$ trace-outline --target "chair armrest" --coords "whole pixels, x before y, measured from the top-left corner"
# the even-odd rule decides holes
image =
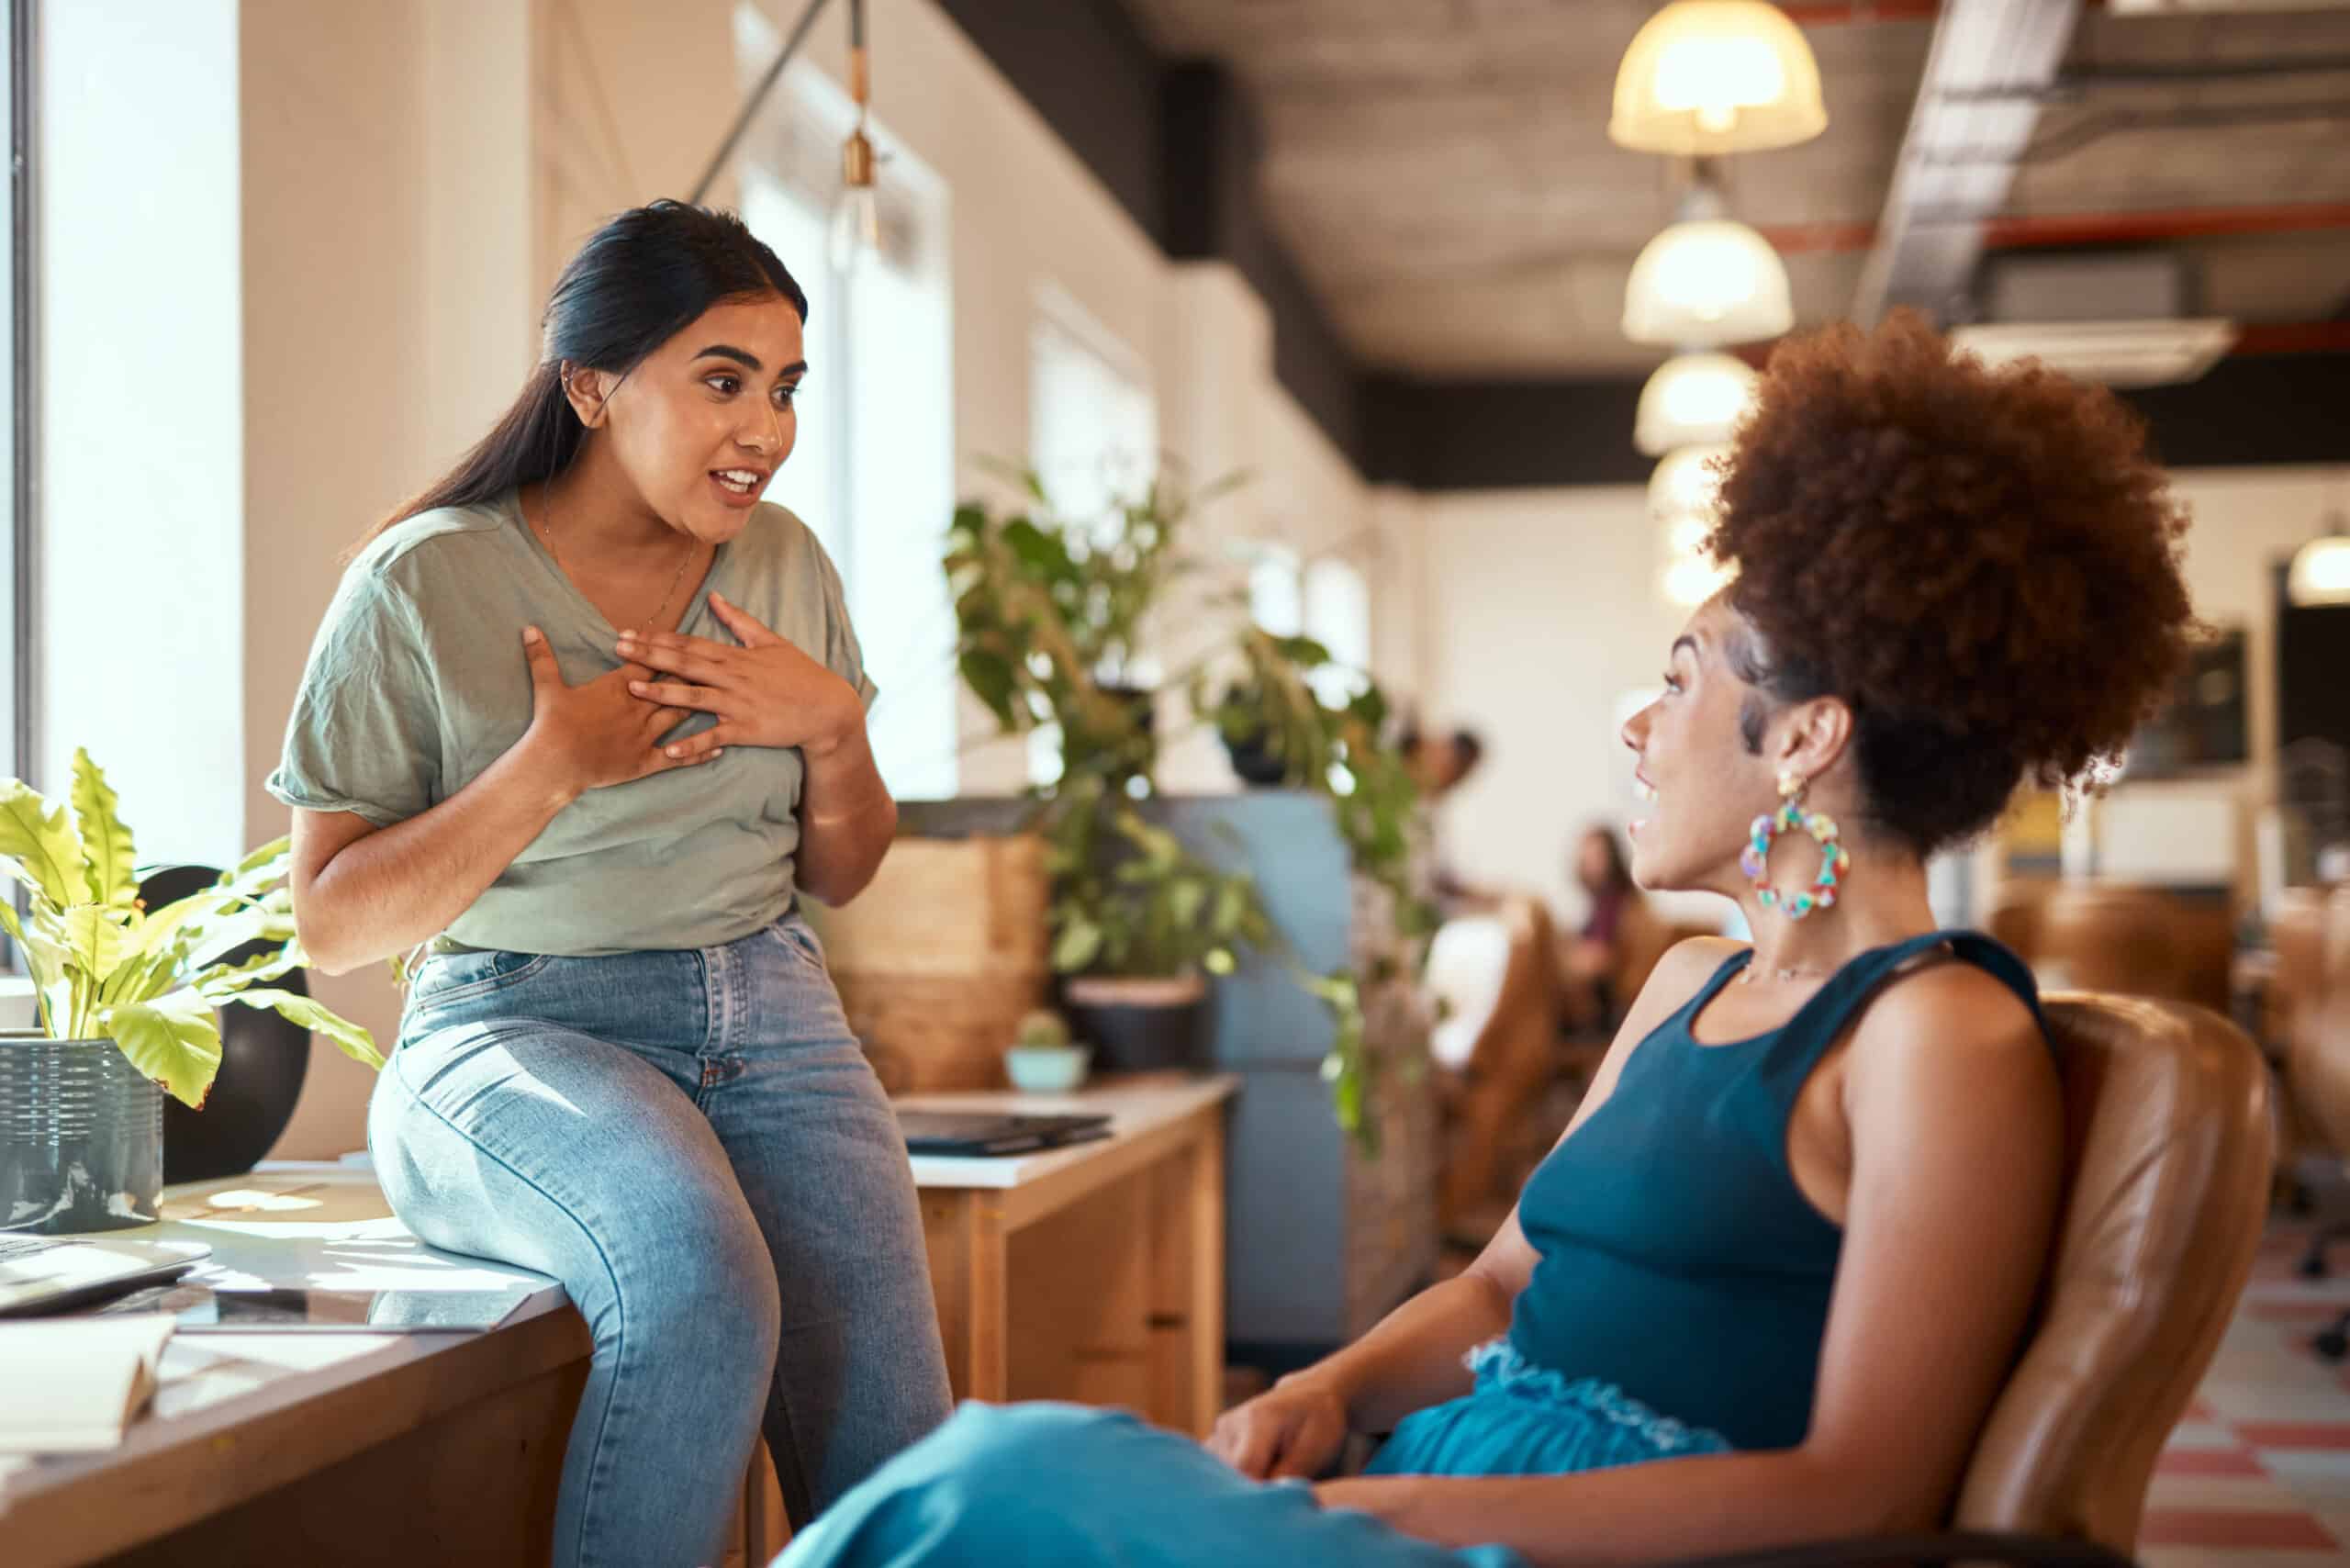
[[[2091,1540],[2008,1532],[1954,1532],[1933,1535],[1864,1537],[1678,1562],[1665,1568],[1860,1568],[1886,1563],[1942,1564],[1957,1562],[2005,1562],[2020,1568],[2135,1568],[2133,1560]]]

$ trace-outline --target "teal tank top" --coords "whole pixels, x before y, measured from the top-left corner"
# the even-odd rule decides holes
[[[1751,958],[1751,949],[1730,956],[1695,995],[1631,1052],[1608,1099],[1538,1168],[1520,1195],[1519,1222],[1539,1261],[1514,1305],[1509,1340],[1520,1357],[1569,1379],[1594,1378],[1683,1423],[1717,1431],[1739,1450],[1793,1448],[1806,1436],[1842,1233],[1801,1195],[1785,1159],[1786,1127],[1801,1085],[1877,989],[1904,963],[1940,945],[2000,980],[2041,1017],[2031,974],[2011,951],[1978,933],[1942,931],[1863,953],[1844,965],[1780,1028],[1740,1042],[1700,1046],[1690,1032],[1694,1017]]]

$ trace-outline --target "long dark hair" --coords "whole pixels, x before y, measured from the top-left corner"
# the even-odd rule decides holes
[[[1621,842],[1613,827],[1603,823],[1595,823],[1585,829],[1582,843],[1595,840],[1603,844],[1606,855],[1601,887],[1593,890],[1603,893],[1619,893],[1630,890],[1634,884]],[[1578,849],[1578,862],[1580,858],[1580,844]]]
[[[775,253],[733,214],[665,198],[619,214],[590,237],[560,274],[543,316],[541,357],[514,402],[486,436],[444,476],[396,509],[353,547],[353,554],[387,529],[429,510],[481,503],[525,483],[545,480],[565,470],[585,442],[586,431],[568,405],[563,379],[565,364],[624,375],[714,305],[730,299],[773,294],[789,301],[805,324],[809,308],[804,293]]]

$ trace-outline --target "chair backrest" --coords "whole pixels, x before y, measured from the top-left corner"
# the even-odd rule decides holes
[[[2335,886],[2326,899],[2322,924],[2322,941],[2319,959],[2322,972],[2320,984],[2328,991],[2350,989],[2350,881]]]
[[[2029,961],[2043,986],[2188,1001],[2224,1014],[2229,1006],[2233,939],[2232,913],[2222,902],[2197,903],[2152,887],[2067,881],[2051,889],[2042,905]]]
[[[1609,978],[1613,1005],[1618,1016],[1631,1006],[1665,953],[1680,942],[1694,936],[1718,935],[1721,927],[1669,919],[1647,900],[1635,894],[1627,903],[1618,924],[1617,962]]]
[[[1501,901],[1494,913],[1507,937],[1507,955],[1496,1000],[1477,1037],[1466,1067],[1473,1077],[1529,1085],[1543,1081],[1555,1065],[1559,981],[1552,920],[1547,904],[1539,898],[1516,894]]]
[[[2314,934],[2297,919],[2288,929],[2281,911],[2275,935],[2281,987],[2288,988],[2286,1070],[2293,1102],[2335,1154],[2350,1159],[2350,885],[2323,899]]]
[[[2029,964],[2034,961],[2039,944],[2040,921],[2050,891],[2058,885],[2054,879],[2043,877],[2012,877],[2000,881],[1993,892],[1983,924],[1986,932],[2022,958]]]
[[[1980,1434],[1953,1518],[1961,1529],[2020,1530],[2092,1540],[2124,1554],[2132,1551],[2154,1462],[2213,1354],[2248,1274],[2266,1216],[2272,1142],[2267,1068],[2252,1042],[2231,1023],[2195,1006],[2143,998],[2053,993],[2044,1005],[2062,1058],[2067,1124],[2067,1191],[2037,1321],[2020,1361]]]
[[[2324,971],[2327,901],[2322,890],[2297,886],[2282,890],[2269,924],[2269,945],[2277,958],[2273,987],[2286,1038],[2290,1038],[2295,1020],[2310,1014],[2322,992]]]
[[[1482,1225],[1485,1209],[1498,1202],[1505,1214],[1508,1195],[1505,1164],[1512,1130],[1527,1124],[1558,1066],[1558,980],[1552,923],[1546,905],[1538,898],[1516,895],[1504,900],[1491,915],[1477,917],[1492,927],[1478,937],[1479,958],[1502,964],[1484,1013],[1464,1047],[1457,1043],[1438,1059],[1449,1070],[1448,1131],[1438,1195],[1438,1218],[1449,1235]],[[1497,940],[1504,944],[1498,955],[1484,950]]]

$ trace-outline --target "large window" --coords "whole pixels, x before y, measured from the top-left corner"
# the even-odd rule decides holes
[[[836,266],[829,241],[842,141],[853,123],[852,105],[821,73],[795,63],[778,88],[777,103],[742,172],[742,208],[746,223],[775,249],[809,296],[808,378],[800,399],[798,444],[767,494],[809,523],[840,568],[869,673],[881,692],[869,722],[878,762],[893,792],[902,799],[946,799],[957,787],[953,623],[940,558],[954,501],[951,340],[946,188],[915,158],[872,127],[882,159],[878,186],[884,234],[881,254]],[[744,54],[763,65],[774,46],[745,39]]]
[[[1072,522],[1094,523],[1106,534],[1122,525],[1118,504],[1143,495],[1158,475],[1157,406],[1147,374],[1136,353],[1099,325],[1061,289],[1047,285],[1037,293],[1031,341],[1029,460],[1057,515]],[[1061,737],[1058,724],[1030,731],[1027,759],[1030,782],[1045,786],[1058,780],[1062,771]],[[1147,654],[1130,668],[1095,672],[1105,679],[1147,689],[1156,686],[1161,672]]]
[[[28,0],[0,0],[10,50],[0,115],[9,137],[11,240],[0,255],[0,315],[5,315],[10,372],[0,388],[0,487],[7,497],[8,518],[0,534],[0,746],[6,777],[23,778],[29,759],[30,623],[28,541],[31,533],[30,424],[32,357],[28,332],[31,253],[30,128],[31,39]]]
[[[1134,352],[1100,326],[1061,289],[1048,285],[1039,289],[1032,337],[1029,458],[1058,513],[1071,519],[1106,518],[1117,501],[1142,495],[1157,475],[1158,454],[1156,404],[1147,372]]]
[[[9,61],[0,107],[9,143],[11,239],[0,254],[0,311],[9,352],[9,374],[0,384],[0,493],[7,497],[7,516],[0,532],[0,767],[7,778],[25,778],[29,757],[30,617],[29,603],[31,344],[28,330],[30,289],[30,91],[32,59],[28,0],[0,0],[0,20],[8,35]],[[0,1022],[15,1028],[29,1022],[29,1001],[18,992],[29,983],[9,973],[19,962],[11,940],[0,933]],[[3,896],[21,904],[23,894],[13,888]]]

